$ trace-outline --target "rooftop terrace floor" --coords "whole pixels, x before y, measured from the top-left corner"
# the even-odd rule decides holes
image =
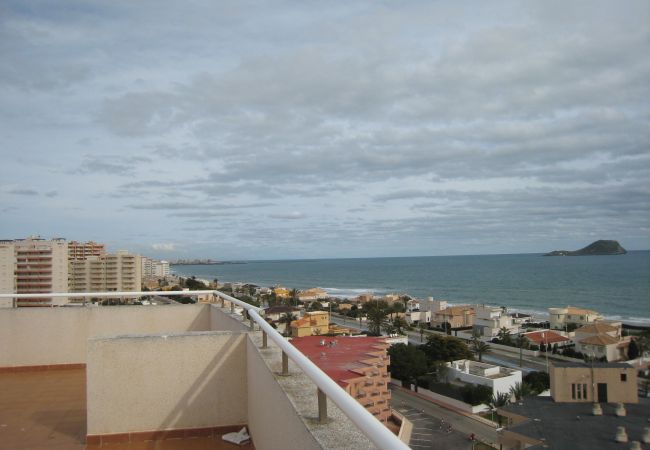
[[[86,378],[85,369],[67,369],[61,370],[26,371],[16,372],[0,372],[0,449],[24,450],[65,449],[75,450],[79,449],[134,450],[208,450],[255,449],[252,444],[240,446],[224,442],[220,436],[177,438],[153,441],[114,443],[107,443],[103,445],[86,445]]]

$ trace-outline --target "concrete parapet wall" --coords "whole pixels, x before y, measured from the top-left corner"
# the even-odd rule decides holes
[[[90,339],[88,343],[87,370],[87,408],[88,414],[87,435],[95,435],[147,431],[213,427],[244,424],[248,421],[248,406],[246,358],[246,334],[226,332],[202,332],[196,333],[161,335],[137,335]]]
[[[0,313],[0,367],[9,367],[39,365],[76,364],[86,362],[87,340],[92,337],[137,333],[183,332],[190,331],[207,331],[211,329],[211,319],[208,305],[163,305],[158,306],[133,306],[2,309]]]
[[[210,329],[224,331],[234,331],[236,332],[249,330],[249,326],[248,322],[243,320],[241,316],[237,314],[230,314],[228,304],[226,301],[226,307],[222,309],[216,305],[209,305]]]

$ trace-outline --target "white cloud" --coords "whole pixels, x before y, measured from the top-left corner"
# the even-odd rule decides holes
[[[176,244],[172,243],[156,243],[151,245],[151,249],[158,251],[175,251],[177,248]]]

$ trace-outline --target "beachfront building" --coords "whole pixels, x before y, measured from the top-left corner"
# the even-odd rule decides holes
[[[493,396],[500,394],[509,394],[516,384],[522,382],[522,371],[476,361],[463,359],[446,363],[447,368],[446,377],[449,382],[460,382],[468,384],[488,386],[492,389]]]
[[[103,256],[90,256],[83,259],[77,259],[69,261],[69,292],[129,291],[139,291],[142,283],[142,277],[140,256],[123,250],[113,254],[107,254]],[[73,298],[72,302],[82,302],[91,300],[87,298]]]
[[[363,293],[354,298],[354,301],[358,303],[366,303],[374,300],[375,298],[373,294],[369,293]]]
[[[304,316],[290,323],[291,333],[291,337],[299,337],[328,334],[329,330],[330,316],[328,311],[314,311],[312,312],[306,312]]]
[[[548,308],[550,327],[554,329],[567,329],[570,324],[580,326],[603,320],[603,316],[596,311],[568,306],[563,308]]]
[[[473,327],[474,327],[475,332],[482,336],[490,338],[496,337],[503,328],[507,329],[512,334],[517,334],[519,331],[519,325],[514,323],[513,319],[504,308],[484,305],[477,305],[475,308],[476,315]]]
[[[275,295],[277,299],[286,299],[290,298],[291,294],[290,290],[285,287],[279,286],[277,286],[272,289],[272,291]]]
[[[0,293],[18,293],[22,294],[37,293],[60,293],[68,291],[68,242],[64,239],[45,240],[37,236],[33,236],[25,239],[8,240],[0,241]],[[67,298],[63,297],[55,298],[23,298],[17,301],[17,306],[55,306],[67,303]],[[1,303],[5,306],[13,306],[13,300],[7,298]]]
[[[161,261],[145,257],[141,257],[142,273],[142,278],[164,278],[170,275],[170,265],[168,261],[162,260]]]
[[[328,298],[328,294],[324,289],[318,288],[311,288],[304,290],[300,291],[297,295],[298,300],[302,302],[309,301],[319,300]]]
[[[293,338],[290,342],[379,420],[385,424],[390,416],[390,391],[387,387],[391,377],[387,369],[390,362],[387,353],[388,345],[383,338],[371,337],[345,337],[327,338],[316,336]]]
[[[469,305],[461,305],[457,306],[451,306],[435,312],[431,321],[432,325],[440,327],[444,327],[447,322],[453,330],[455,328],[471,327],[474,325],[475,311],[473,307]]]
[[[557,344],[558,348],[563,348],[569,346],[572,342],[571,338],[568,337],[559,332],[551,330],[541,330],[521,334],[528,342],[530,345],[534,345],[540,348],[552,349]]]
[[[627,352],[631,338],[621,336],[621,327],[605,323],[598,322],[578,328],[575,332],[573,339],[575,346],[575,350],[580,352],[587,356],[608,361],[618,361],[627,359]]]

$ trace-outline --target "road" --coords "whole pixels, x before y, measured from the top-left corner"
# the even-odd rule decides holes
[[[546,372],[546,363],[544,359],[527,356],[522,358],[523,366],[519,367],[519,356],[514,353],[492,348],[490,351],[482,356],[482,360],[486,362],[495,364],[510,368],[521,370],[526,373],[534,371],[542,371]],[[343,317],[333,313],[331,316],[331,321],[339,325],[350,328],[359,329],[364,329],[364,327],[359,325],[359,321],[348,318],[344,319]],[[426,341],[427,333],[437,333],[428,329],[423,338],[422,343],[419,331],[407,331],[409,343],[416,345],[420,345]]]
[[[492,427],[464,415],[442,407],[436,404],[404,392],[398,389],[393,389],[391,403],[392,407],[404,415],[414,423],[414,432],[410,445],[414,449],[455,449],[472,448],[472,443],[467,438],[473,433],[480,440],[487,443],[497,443],[497,430]],[[445,431],[449,424],[452,428],[452,432]]]

